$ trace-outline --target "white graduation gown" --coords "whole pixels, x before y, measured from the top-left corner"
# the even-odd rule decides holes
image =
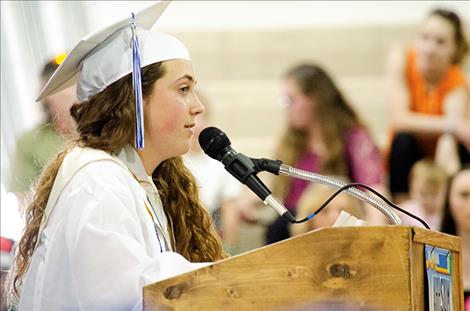
[[[110,156],[103,152],[87,148],[74,148],[66,157],[53,186],[58,194],[47,224],[42,232],[25,277],[18,310],[88,310],[141,310],[142,289],[144,285],[204,266],[209,263],[193,264],[171,250],[166,218],[155,188],[149,181],[139,157],[132,147],[126,145],[114,160],[105,159]],[[72,153],[82,159],[87,158],[84,165],[67,170],[68,165],[73,167]],[[149,204],[162,227],[153,221],[146,207]],[[62,183],[62,189],[56,185]]]

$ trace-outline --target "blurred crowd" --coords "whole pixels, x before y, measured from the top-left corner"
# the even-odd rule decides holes
[[[341,181],[362,183],[375,189],[409,212],[421,218],[434,230],[462,237],[463,277],[468,310],[470,290],[470,82],[461,67],[468,53],[469,47],[461,20],[451,11],[438,9],[431,12],[421,25],[419,33],[414,42],[392,48],[386,64],[391,127],[389,143],[385,149],[378,147],[370,131],[326,70],[316,64],[304,63],[288,68],[281,78],[282,86],[281,90],[285,112],[285,128],[271,157],[291,166],[336,178]],[[210,99],[200,91],[198,95],[206,109],[206,113],[197,117],[192,146],[184,160],[199,184],[200,198],[214,220],[214,224],[223,241],[225,251],[233,256],[239,253],[240,229],[243,223],[265,226],[265,244],[277,242],[299,234],[333,225],[342,210],[372,225],[386,225],[388,220],[375,209],[344,193],[332,200],[324,210],[307,223],[290,225],[284,218],[264,212],[265,206],[224,170],[222,164],[211,159],[203,153],[198,143],[198,135],[203,128],[213,125]],[[69,114],[70,106],[77,101],[73,86],[43,100],[41,104],[47,117],[42,124],[21,136],[18,140],[8,184],[2,186],[1,219],[1,271],[9,270],[14,245],[21,237],[23,211],[34,194],[32,190],[43,168],[74,135],[74,124]],[[316,211],[333,193],[335,189],[285,177],[276,176],[265,182],[293,215],[300,219]],[[45,63],[40,77],[42,84],[46,83],[65,55],[61,55]],[[419,222],[403,214],[399,214],[406,225],[422,226]]]

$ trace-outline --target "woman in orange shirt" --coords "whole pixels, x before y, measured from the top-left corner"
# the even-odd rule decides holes
[[[387,66],[389,94],[392,116],[392,126],[394,134],[389,155],[390,189],[396,201],[400,202],[407,199],[409,170],[416,161],[425,157],[431,157],[444,166],[449,173],[457,171],[462,163],[470,162],[470,91],[463,72],[459,66],[468,52],[469,47],[462,29],[462,24],[456,13],[436,8],[426,19],[413,46],[406,50],[396,46],[390,54]]]

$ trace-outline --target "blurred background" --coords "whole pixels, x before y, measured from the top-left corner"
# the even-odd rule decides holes
[[[419,1],[413,2],[323,1],[174,1],[156,24],[157,29],[177,35],[190,49],[200,88],[212,104],[213,121],[229,135],[236,149],[251,156],[270,156],[274,143],[284,125],[279,95],[280,75],[292,65],[304,61],[317,62],[329,71],[371,130],[380,147],[387,143],[388,111],[385,92],[384,64],[387,51],[393,42],[410,42],[415,35],[419,25],[430,10],[436,7],[443,7],[456,11],[464,21],[466,33],[470,34],[470,1]],[[43,119],[41,107],[35,100],[40,88],[39,76],[44,63],[55,55],[68,51],[81,37],[148,5],[146,1],[1,1],[1,164],[2,182],[9,188],[5,178],[8,174],[17,139],[23,132],[36,126]],[[468,60],[464,67],[467,74],[469,70]]]
[[[325,69],[357,113],[373,138],[370,143],[349,139],[338,139],[339,143],[352,150],[346,164],[346,154],[341,161],[352,172],[351,158],[358,160],[357,170],[379,178],[373,182],[359,181],[369,185],[377,185],[383,194],[388,180],[382,175],[382,160],[387,158],[393,131],[385,68],[391,47],[398,43],[410,47],[429,13],[436,7],[454,11],[463,21],[463,31],[470,42],[470,1],[173,1],[154,28],[174,35],[185,44],[190,52],[202,101],[210,108],[210,124],[222,129],[230,137],[234,149],[253,157],[274,157],[275,146],[286,127],[286,101],[281,98],[282,75],[299,63],[313,63]],[[0,294],[2,290],[4,276],[10,266],[13,244],[20,239],[23,224],[22,213],[31,196],[29,181],[35,181],[43,166],[62,148],[61,113],[67,112],[66,98],[71,105],[73,93],[45,100],[41,103],[35,102],[41,87],[58,65],[54,57],[68,51],[85,35],[125,18],[149,5],[150,1],[7,1],[1,0],[1,171],[2,195],[0,237]],[[233,255],[262,246],[269,241],[270,226],[277,223],[275,212],[268,208],[252,210],[252,197],[243,193],[238,182],[219,167],[220,172],[212,169],[213,161],[209,159],[209,168],[198,156],[198,150],[192,150],[194,154],[186,158],[188,167],[192,160],[202,168],[197,176],[197,165],[192,170],[198,181],[207,185],[200,187],[203,191],[209,189],[214,209],[207,204],[227,252]],[[463,205],[453,204],[449,195],[444,199],[447,182],[450,194],[453,185],[443,168],[430,162],[419,163],[415,170],[406,209],[416,214],[422,209],[437,225],[431,229],[453,234],[459,232],[447,229],[453,205],[456,211],[463,210]],[[470,218],[466,217],[466,224],[459,225],[467,234],[462,237],[464,252],[464,281],[468,304],[470,304],[470,242]],[[306,191],[306,199],[300,200],[301,189],[297,192],[300,206],[317,209],[330,193]],[[331,225],[340,213],[340,205],[328,208],[333,214],[321,213],[326,217],[304,230],[310,230]],[[455,187],[470,208],[468,178]],[[466,88],[470,91],[470,62],[468,57],[461,65],[466,79]],[[463,121],[468,130],[459,139],[467,143],[467,154],[470,155],[470,122]],[[339,124],[338,113],[330,113],[331,120],[323,113],[320,123]],[[442,134],[455,134],[455,123],[447,126]],[[436,161],[454,164],[444,152]],[[365,156],[364,150],[377,156],[375,163]],[[422,194],[431,187],[436,190],[424,200]],[[440,149],[451,150],[448,139]],[[469,165],[460,172],[469,178]],[[403,165],[403,157],[397,156],[398,164]],[[437,27],[430,32],[440,31],[446,27]],[[389,167],[387,173],[399,171]],[[289,189],[300,189],[298,183]],[[354,203],[346,202],[345,206],[353,207]],[[288,149],[284,140],[281,149]],[[455,173],[461,167],[451,167]],[[456,214],[455,219],[465,219]],[[0,311],[5,308],[0,301]]]

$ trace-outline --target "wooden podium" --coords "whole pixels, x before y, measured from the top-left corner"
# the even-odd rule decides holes
[[[318,230],[223,260],[206,267],[146,286],[143,291],[144,310],[327,310],[319,307],[321,303],[330,302],[343,303],[356,308],[350,310],[425,310],[425,300],[427,296],[426,273],[424,258],[424,244],[431,245],[452,251],[452,291],[453,311],[463,310],[463,288],[461,258],[461,238],[419,228],[403,226],[384,226],[382,227],[355,227],[327,228]]]

